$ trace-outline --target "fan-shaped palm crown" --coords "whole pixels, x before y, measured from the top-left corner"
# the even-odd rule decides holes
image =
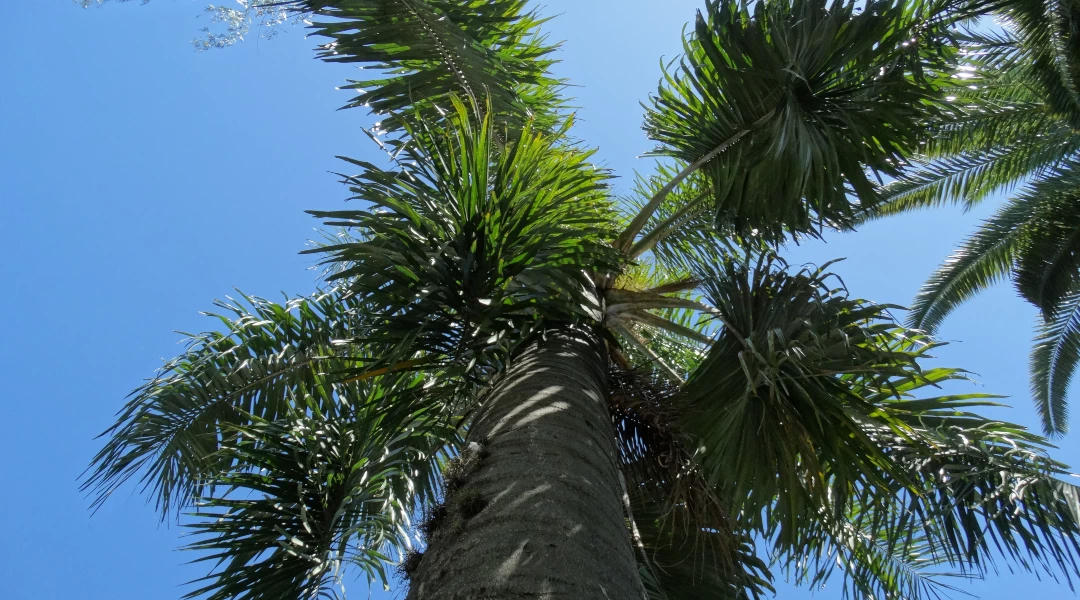
[[[359,207],[315,214],[335,229],[314,252],[325,260],[327,292],[277,303],[250,297],[222,304],[224,331],[194,335],[186,352],[133,394],[84,482],[100,503],[129,478],[139,478],[164,515],[188,509],[199,556],[218,565],[189,597],[301,599],[335,595],[347,566],[386,582],[385,565],[401,555],[406,573],[416,560],[414,531],[431,543],[468,466],[484,452],[471,433],[492,383],[501,385],[521,351],[558,336],[591,338],[598,363],[611,364],[607,393],[626,509],[612,521],[633,546],[642,583],[652,598],[747,598],[770,588],[771,567],[787,568],[799,582],[820,582],[839,564],[854,596],[932,598],[945,584],[931,575],[945,565],[979,575],[999,551],[1029,567],[1071,576],[1079,549],[1073,489],[1054,480],[1065,467],[1047,457],[1045,441],[1018,428],[964,412],[988,402],[982,395],[922,397],[922,390],[963,376],[959,370],[919,368],[933,342],[894,323],[886,307],[855,299],[821,270],[794,271],[761,246],[739,247],[740,235],[757,228],[773,239],[822,223],[843,225],[856,210],[843,195],[849,189],[872,201],[864,167],[886,172],[912,149],[917,104],[931,107],[941,92],[910,45],[936,47],[923,17],[882,1],[857,12],[852,2],[761,3],[710,2],[687,41],[687,69],[665,79],[647,119],[648,130],[679,163],[641,179],[634,199],[616,204],[606,187],[607,173],[589,164],[591,152],[572,142],[535,28],[539,21],[515,0],[298,2],[324,20],[315,30],[334,39],[324,57],[378,65],[384,75],[363,83],[360,102],[383,112],[391,136],[373,135],[393,155],[388,166],[349,160],[360,173],[343,177]],[[784,171],[793,178],[782,185],[762,184],[764,174]],[[756,556],[755,539],[771,547],[772,566]],[[753,165],[756,174],[734,185],[738,164]]]

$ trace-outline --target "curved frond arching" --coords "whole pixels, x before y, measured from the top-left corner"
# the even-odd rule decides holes
[[[914,168],[881,189],[882,203],[873,209],[872,218],[884,217],[916,209],[940,206],[950,202],[961,203],[967,208],[974,206],[993,193],[1008,190],[1028,177],[1037,177],[1046,169],[1055,165],[1065,155],[1078,149],[1076,140],[1070,135],[1062,135],[1052,139],[1026,138],[1014,144],[987,149],[967,151],[937,159],[915,163]]]
[[[830,471],[863,485],[877,485],[879,476],[905,481],[905,477],[867,435],[856,416],[877,411],[840,376],[847,373],[878,377],[903,376],[915,360],[909,353],[886,343],[900,334],[887,318],[887,307],[849,299],[843,289],[830,286],[826,275],[819,271],[788,272],[766,256],[753,264],[729,264],[724,270],[701,274],[707,298],[717,310],[723,328],[677,399],[686,410],[679,424],[700,450],[696,459],[709,484],[721,486],[734,512],[756,515],[770,505],[778,522],[791,523],[826,492],[824,474]]]
[[[1080,359],[1080,290],[1074,290],[1059,303],[1051,320],[1041,319],[1030,358],[1031,386],[1037,410],[1042,418],[1044,430],[1062,435],[1068,431],[1067,393],[1077,363]]]
[[[551,130],[558,127],[562,102],[558,92],[564,85],[547,71],[555,61],[548,56],[558,47],[548,44],[538,29],[543,20],[527,9],[525,0],[379,0],[372,2],[345,2],[321,0],[303,0],[314,17],[313,34],[332,40],[320,47],[319,57],[326,61],[363,64],[383,73],[379,77],[353,82],[347,87],[359,93],[347,106],[367,108],[383,118],[378,128],[385,131],[399,131],[414,114],[435,118],[441,109],[450,109],[450,95],[488,97],[499,121],[518,127],[530,120],[536,129]]]
[[[276,420],[295,408],[293,403],[314,400],[303,391],[323,379],[327,371],[346,369],[353,361],[348,348],[334,344],[357,328],[355,306],[337,290],[280,304],[247,296],[244,303],[217,303],[226,315],[211,315],[225,324],[226,332],[209,332],[190,337],[186,352],[166,364],[153,379],[135,391],[114,425],[101,435],[110,437],[96,457],[81,487],[95,496],[94,505],[100,504],[121,484],[141,472],[140,480],[165,519],[170,512],[187,507],[204,484],[205,475],[224,467],[219,450],[224,429],[249,423],[251,419]],[[333,410],[333,406],[318,406],[319,411]]]
[[[196,561],[219,563],[213,572],[194,583],[202,585],[184,597],[218,600],[237,598],[311,598],[336,597],[347,568],[357,568],[371,579],[387,585],[386,566],[392,562],[391,552],[410,547],[408,528],[410,514],[416,510],[418,492],[437,479],[439,448],[455,442],[458,433],[439,412],[437,402],[413,403],[399,401],[378,386],[338,386],[335,401],[352,409],[331,415],[306,415],[299,411],[277,421],[258,421],[236,429],[236,434],[219,451],[233,467],[213,478],[214,486],[199,497],[190,527],[196,539],[184,548],[201,552]]]
[[[1038,210],[1025,228],[1024,242],[1017,255],[1013,279],[1022,296],[1041,310],[1045,320],[1051,319],[1060,300],[1080,287],[1080,190],[1080,161],[1073,159],[1032,185],[1027,193],[1039,200]]]
[[[912,327],[934,331],[944,318],[955,308],[982,290],[1008,277],[1017,254],[1024,240],[1024,228],[1036,212],[1038,199],[1029,196],[1008,201],[1005,206],[983,224],[925,283],[914,301],[908,322]]]

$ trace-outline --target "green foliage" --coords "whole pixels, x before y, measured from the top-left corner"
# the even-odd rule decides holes
[[[858,10],[855,2],[798,1],[780,0],[753,4],[731,0],[710,0],[684,43],[685,56],[676,69],[668,71],[647,112],[645,130],[659,145],[655,152],[701,166],[714,188],[716,223],[747,236],[753,231],[777,239],[785,232],[812,233],[823,224],[842,228],[852,223],[856,210],[847,196],[852,192],[865,206],[876,203],[877,194],[866,172],[896,176],[902,160],[917,149],[921,122],[939,110],[946,58],[950,51],[939,36],[927,35],[921,15],[892,0],[873,1]]]
[[[227,330],[193,336],[185,353],[167,364],[155,378],[136,391],[114,425],[83,486],[102,502],[126,480],[137,475],[165,518],[172,512],[195,506],[193,527],[201,537],[188,548],[214,551],[198,560],[222,560],[226,567],[206,578],[209,582],[190,596],[209,592],[213,598],[259,597],[260,590],[289,588],[300,596],[326,586],[345,562],[356,565],[370,576],[385,579],[382,563],[386,546],[398,547],[405,540],[401,532],[415,504],[429,501],[438,494],[440,452],[457,445],[456,414],[466,388],[459,380],[431,371],[427,376],[404,372],[346,382],[341,375],[370,358],[365,348],[342,341],[366,319],[356,300],[336,291],[280,304],[245,296],[245,303],[219,303],[231,316],[213,315]]]
[[[1023,297],[1039,309],[1042,317],[1031,359],[1032,392],[1046,432],[1064,434],[1068,384],[1077,359],[1071,348],[1071,302],[1080,288],[1076,253],[1080,246],[1080,213],[1076,212],[1077,162],[1080,140],[1075,131],[1080,118],[1074,79],[1080,47],[1072,35],[1074,16],[1065,5],[1045,5],[1040,1],[1014,0],[988,5],[997,10],[1005,29],[998,31],[969,31],[963,34],[963,63],[948,91],[958,110],[939,115],[921,152],[901,177],[882,188],[884,202],[869,216],[881,216],[953,201],[971,207],[993,193],[1019,191],[957,249],[924,285],[916,299],[909,324],[932,332],[954,308],[989,286],[1009,277]]]
[[[406,530],[414,500],[412,467],[431,464],[427,459],[454,437],[454,431],[438,418],[432,421],[427,407],[394,400],[369,385],[342,387],[334,400],[354,410],[336,414],[299,415],[273,422],[259,422],[237,429],[238,436],[219,451],[235,468],[216,476],[215,485],[227,491],[198,499],[194,523],[190,525],[197,539],[185,549],[201,551],[198,561],[221,561],[221,566],[199,582],[208,582],[185,596],[215,599],[280,597],[311,598],[333,595],[344,566],[351,565],[386,584],[385,566],[389,550],[409,547]]]
[[[584,267],[615,269],[617,257],[602,240],[612,221],[602,186],[607,175],[586,162],[592,153],[566,144],[560,136],[540,133],[528,126],[518,131],[503,130],[498,137],[490,110],[482,114],[454,99],[454,110],[438,123],[423,123],[410,142],[395,148],[397,171],[387,171],[366,163],[353,162],[364,169],[360,176],[345,178],[356,199],[367,201],[369,209],[311,213],[329,220],[327,225],[348,228],[349,240],[315,249],[332,269],[328,279],[345,285],[362,299],[378,325],[356,335],[366,342],[399,348],[383,356],[384,361],[416,359],[420,351],[433,360],[448,359],[469,369],[503,361],[511,349],[552,324],[590,322],[599,307]]]
[[[375,67],[354,102],[385,116],[372,138],[392,155],[389,168],[345,158],[360,173],[343,177],[357,208],[311,212],[335,229],[317,249],[331,291],[281,304],[255,298],[220,304],[222,331],[195,335],[184,353],[132,394],[83,482],[98,504],[133,477],[165,517],[187,509],[198,559],[216,565],[188,598],[334,598],[348,566],[382,582],[395,553],[407,575],[423,556],[412,548],[410,516],[427,515],[419,531],[435,536],[450,507],[463,519],[483,508],[483,499],[454,492],[470,462],[461,444],[481,395],[524,345],[562,327],[589,328],[603,341],[612,365],[608,398],[626,493],[626,518],[651,599],[748,598],[771,591],[772,568],[786,569],[797,582],[818,585],[840,568],[850,596],[893,600],[936,597],[951,588],[940,577],[982,575],[1001,554],[1023,568],[1069,577],[1077,571],[1079,490],[1055,480],[1066,467],[1047,458],[1045,439],[965,411],[989,404],[984,394],[924,396],[926,389],[964,378],[960,370],[920,368],[934,342],[894,323],[888,307],[853,298],[824,269],[793,271],[766,248],[784,239],[849,225],[886,194],[885,211],[936,204],[961,193],[972,203],[1021,176],[1040,177],[965,246],[918,303],[914,319],[932,324],[977,290],[1015,270],[1018,286],[1049,318],[1033,359],[1055,423],[1065,418],[1052,396],[1063,394],[1080,353],[1072,164],[1046,148],[1074,137],[1012,66],[984,94],[971,94],[948,75],[956,35],[944,29],[981,5],[869,3],[775,0],[755,4],[710,0],[684,44],[688,55],[665,78],[647,113],[646,128],[670,162],[642,179],[619,216],[605,186],[608,177],[571,138],[538,19],[521,0],[305,0],[288,4],[314,14],[322,59]],[[873,174],[895,176],[928,126],[937,134],[923,149],[924,168],[883,188],[870,183]],[[1019,65],[1024,54],[1010,39],[982,38],[984,65]],[[945,93],[963,99],[963,109],[941,105]],[[1000,136],[1023,137],[997,151]],[[768,563],[750,540],[768,545]]]
[[[381,72],[379,77],[351,82],[347,87],[359,93],[348,106],[362,106],[383,117],[378,129],[398,132],[416,114],[433,119],[440,109],[450,109],[450,95],[489,99],[497,120],[520,126],[528,121],[533,129],[548,130],[558,128],[561,83],[547,72],[554,61],[547,56],[556,49],[537,32],[543,20],[525,9],[525,0],[379,0],[359,2],[304,0],[304,5],[314,14],[313,34],[332,40],[321,46],[317,55],[325,61],[360,64]]]

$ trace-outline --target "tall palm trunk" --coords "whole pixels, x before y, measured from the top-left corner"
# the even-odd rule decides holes
[[[447,472],[448,496],[445,512],[436,516],[438,528],[429,535],[429,546],[412,576],[408,600],[456,600],[493,599],[640,600],[644,594],[624,516],[612,428],[607,407],[602,354],[582,335],[557,335],[525,352],[492,391],[469,434],[470,441],[457,466]]]

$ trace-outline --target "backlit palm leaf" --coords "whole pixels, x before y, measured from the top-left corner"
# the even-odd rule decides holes
[[[388,580],[385,570],[392,550],[409,547],[408,515],[417,509],[416,487],[426,488],[439,472],[430,468],[442,447],[455,441],[456,432],[434,408],[438,403],[408,404],[374,385],[354,385],[313,391],[337,396],[324,399],[325,405],[348,409],[309,416],[300,411],[274,422],[260,421],[236,429],[237,435],[218,451],[234,468],[215,476],[213,489],[199,498],[191,527],[197,539],[185,548],[202,552],[197,560],[218,562],[216,570],[198,582],[205,585],[188,593],[187,598],[205,597],[215,600],[235,598],[299,598],[336,597],[346,568],[357,567],[371,579]]]
[[[129,477],[141,472],[141,481],[157,502],[163,518],[173,510],[186,507],[202,485],[205,473],[219,467],[218,453],[223,428],[249,423],[251,418],[273,421],[288,413],[303,396],[302,390],[321,379],[328,370],[343,369],[353,361],[349,347],[335,343],[355,328],[361,317],[353,311],[357,305],[337,291],[278,303],[245,296],[243,303],[218,302],[225,315],[212,315],[225,326],[225,332],[209,332],[190,337],[187,352],[167,363],[154,378],[134,392],[115,425],[104,433],[110,440],[94,459],[95,466],[82,487],[96,495],[95,505],[101,502]]]
[[[674,71],[667,72],[646,116],[646,133],[660,144],[655,153],[684,160],[693,169],[701,168],[713,185],[715,222],[747,235],[753,230],[777,239],[783,232],[810,233],[822,225],[842,227],[852,222],[856,208],[847,196],[852,191],[865,206],[876,203],[876,194],[866,171],[896,176],[902,159],[916,150],[923,120],[938,110],[942,78],[940,57],[948,53],[940,38],[920,30],[921,19],[896,1],[871,2],[858,10],[855,2],[789,1],[750,3],[710,0],[685,42],[686,56]]]
[[[531,118],[535,129],[545,130],[557,127],[561,102],[557,93],[562,84],[547,72],[554,61],[547,56],[554,50],[537,31],[543,20],[525,8],[525,0],[380,0],[348,1],[304,0],[303,5],[314,17],[313,34],[333,40],[320,47],[319,56],[327,61],[360,64],[381,72],[381,76],[349,83],[359,93],[348,106],[363,106],[383,117],[379,129],[399,131],[405,120],[419,114],[434,116],[436,107],[450,108],[449,95],[488,97],[499,120],[519,126]]]
[[[454,110],[437,124],[425,124],[423,132],[401,148],[397,171],[387,171],[359,161],[364,173],[346,180],[356,199],[368,202],[367,208],[311,213],[353,233],[347,240],[314,249],[332,269],[329,278],[360,296],[378,325],[359,335],[365,342],[388,346],[408,338],[400,353],[385,360],[412,360],[422,351],[432,359],[448,359],[469,369],[491,365],[548,323],[575,322],[595,318],[598,304],[585,268],[614,270],[617,256],[602,240],[613,219],[603,191],[606,174],[586,162],[592,152],[565,145],[560,136],[540,133],[527,126],[520,131],[501,131],[501,141],[489,110],[483,114],[454,100]]]

